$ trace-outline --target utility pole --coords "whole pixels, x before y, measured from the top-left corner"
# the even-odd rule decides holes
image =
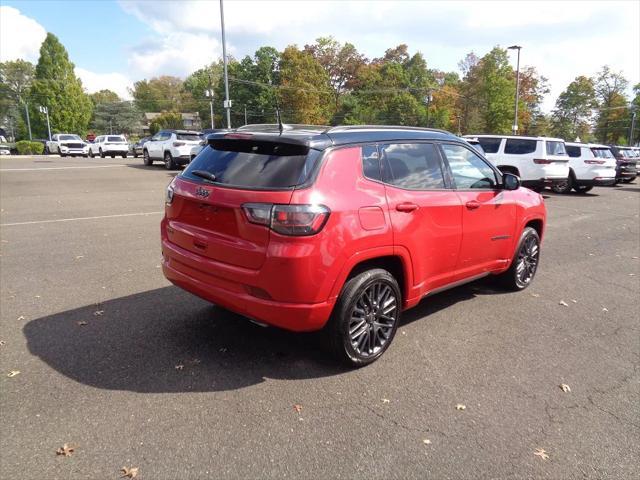
[[[247,108],[245,104],[244,109],[244,125],[247,125],[248,121],[247,123]]]
[[[214,96],[214,91],[212,87],[211,89],[205,90],[205,96],[210,99],[210,107],[211,125],[211,129],[215,129],[215,123],[213,106]]]
[[[28,132],[30,141],[32,140],[32,132],[30,122],[30,118],[29,113],[28,106],[27,102],[24,102],[26,117],[27,124],[28,128]]]
[[[507,48],[510,50],[517,50],[517,59],[516,82],[515,107],[515,112],[514,121],[512,129],[513,131],[513,135],[517,135],[518,129],[518,112],[519,90],[519,71],[520,55],[520,51],[522,47],[517,45],[513,45]]]
[[[46,115],[48,134],[48,138],[50,142],[51,140],[51,131],[49,118],[48,107],[42,106],[40,106],[39,109],[40,112],[45,114]]]
[[[423,99],[426,105],[426,126],[428,127],[430,126],[429,111],[430,104],[432,100],[432,95],[431,90],[428,90],[428,92]]]
[[[228,71],[227,65],[226,42],[225,36],[224,17],[223,0],[220,0],[221,29],[222,38],[223,56],[224,75],[225,91],[225,95],[224,108],[226,109],[227,127],[229,129],[231,129],[231,117],[230,112],[231,106],[231,102],[229,98]]]
[[[636,112],[633,112],[632,115],[631,124],[629,134],[628,145],[630,146],[634,146],[632,145],[633,139],[633,133],[635,126]]]

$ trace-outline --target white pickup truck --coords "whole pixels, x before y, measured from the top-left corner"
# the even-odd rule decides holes
[[[68,156],[81,156],[88,157],[88,144],[82,140],[80,136],[73,134],[56,134],[52,136],[51,140],[46,142],[45,147],[45,154],[58,154],[62,157]]]

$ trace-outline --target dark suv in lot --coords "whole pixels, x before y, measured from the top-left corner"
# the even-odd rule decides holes
[[[637,159],[632,147],[628,147],[611,145],[610,148],[616,160],[617,165],[616,170],[616,182],[630,183],[637,177]]]
[[[507,288],[521,290],[529,286],[537,270],[546,215],[542,196],[520,186],[518,176],[500,173],[464,140],[444,131],[413,128],[370,126],[341,127],[287,126],[259,125],[207,136],[208,145],[167,187],[166,212],[161,225],[163,273],[173,283],[205,299],[266,324],[296,331],[322,330],[328,345],[338,358],[357,367],[379,359],[394,337],[402,311],[416,305],[425,296],[489,275],[496,275]]]

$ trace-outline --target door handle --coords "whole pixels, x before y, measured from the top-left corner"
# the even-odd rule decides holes
[[[481,206],[480,203],[474,200],[473,200],[466,202],[466,207],[470,210],[478,209]]]
[[[418,209],[419,208],[417,204],[411,203],[401,203],[396,206],[396,210],[400,212],[412,212]]]

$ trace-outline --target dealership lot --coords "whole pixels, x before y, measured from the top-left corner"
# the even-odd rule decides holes
[[[406,314],[393,345],[380,361],[362,370],[345,370],[330,362],[312,334],[300,335],[259,327],[171,286],[161,275],[159,229],[165,188],[174,174],[160,166],[142,167],[140,159],[0,158],[0,229],[1,341],[2,477],[41,478],[116,478],[121,467],[139,467],[139,478],[477,478],[481,477],[606,478],[637,478],[640,452],[640,295],[640,182],[613,188],[597,188],[586,195],[546,195],[549,220],[540,267],[532,288],[520,293],[503,293],[484,280],[434,296]],[[76,449],[68,458],[55,453],[65,442]],[[543,448],[550,458],[533,455]]]

